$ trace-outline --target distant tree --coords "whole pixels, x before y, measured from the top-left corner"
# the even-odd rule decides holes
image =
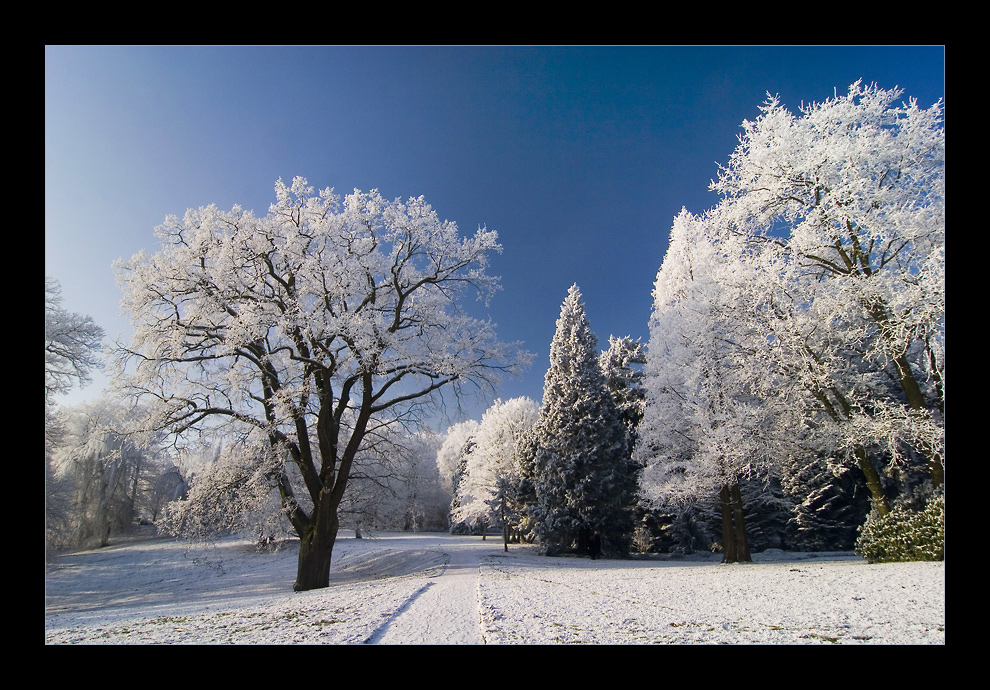
[[[301,540],[295,590],[306,590],[328,586],[331,556],[340,524],[339,509],[365,440],[383,435],[385,427],[416,424],[424,405],[442,388],[459,395],[464,386],[492,387],[504,372],[515,372],[531,358],[516,347],[498,342],[491,323],[469,317],[458,307],[457,298],[469,287],[486,299],[499,285],[486,271],[488,253],[500,250],[495,233],[481,228],[471,237],[461,238],[454,223],[440,220],[423,198],[388,201],[377,192],[354,192],[341,200],[328,189],[317,192],[299,177],[290,185],[276,183],[276,200],[264,218],[235,206],[229,213],[212,206],[188,211],[182,220],[171,215],[156,231],[164,246],[156,255],[140,254],[118,265],[118,278],[134,328],[133,344],[117,348],[121,392],[139,396],[149,407],[148,425],[181,433],[226,425],[257,430],[270,445],[268,475],[279,491],[282,508]]]
[[[486,410],[473,437],[473,446],[466,458],[465,468],[458,486],[458,506],[451,516],[453,522],[479,525],[482,530],[489,525],[501,525],[507,543],[510,536],[518,531],[523,508],[516,495],[516,489],[523,476],[522,442],[539,416],[539,407],[529,398],[521,397],[504,401],[498,400]]]
[[[63,299],[58,281],[46,276],[45,307],[45,374],[46,404],[52,404],[55,395],[65,394],[75,385],[84,385],[90,381],[91,371],[101,366],[100,349],[104,331],[88,316],[68,312],[62,306]]]
[[[291,526],[282,509],[277,477],[283,468],[282,460],[263,435],[255,433],[243,438],[232,437],[216,448],[214,460],[198,467],[190,479],[186,498],[165,504],[156,523],[161,532],[196,541],[209,542],[220,536],[242,532],[252,533],[258,545],[274,544],[290,536]]]
[[[66,408],[61,411],[65,431],[52,456],[53,472],[61,492],[66,492],[72,499],[62,500],[63,510],[68,503],[67,511],[63,516],[63,524],[70,532],[57,539],[62,546],[108,546],[112,534],[127,532],[137,517],[150,512],[153,479],[162,472],[165,461],[159,439],[124,434],[129,418],[135,412],[116,401],[102,397],[94,401]]]
[[[616,402],[606,387],[606,381],[598,362],[597,341],[588,324],[577,285],[571,287],[563,304],[550,350],[550,367],[546,373],[540,417],[534,429],[534,480],[536,503],[532,510],[535,528],[543,549],[551,556],[576,548],[580,553],[588,553],[591,538],[600,538],[603,555],[621,556],[629,552],[634,527],[633,514],[636,492],[636,468],[630,459],[629,436]]]
[[[352,486],[340,507],[341,523],[359,531],[363,528],[415,531],[446,531],[450,496],[443,486],[436,461],[440,441],[436,434],[427,430],[412,434],[397,430],[389,435],[378,438],[359,453],[352,468]]]
[[[189,488],[187,479],[183,475],[179,467],[171,465],[154,480],[152,492],[151,514],[149,519],[153,522],[158,520],[160,512],[168,503],[181,500],[187,498]]]
[[[475,420],[466,420],[449,427],[437,453],[436,460],[442,486],[450,496],[448,515],[452,516],[458,509],[460,505],[460,483],[466,471],[467,458],[474,448],[475,443],[474,439],[480,423]],[[452,532],[462,531],[463,526],[450,519],[449,526]]]

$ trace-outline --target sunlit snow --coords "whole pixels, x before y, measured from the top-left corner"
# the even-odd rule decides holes
[[[291,543],[277,553],[257,553],[249,540],[230,537],[211,547],[193,547],[187,542],[158,538],[63,555],[46,575],[46,644],[88,643],[283,644],[293,643],[380,644],[728,643],[745,644],[945,644],[945,562],[870,564],[850,552],[808,553],[767,552],[754,555],[753,564],[722,565],[717,554],[699,554],[678,559],[665,555],[617,560],[541,556],[535,546],[510,545],[506,554],[498,537],[455,536],[442,533],[377,533],[359,540],[344,532],[336,547],[330,588],[293,593],[297,546]]]

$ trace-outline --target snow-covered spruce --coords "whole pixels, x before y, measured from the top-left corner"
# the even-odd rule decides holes
[[[534,431],[535,458],[534,469],[535,504],[532,511],[540,544],[548,555],[560,554],[573,550],[594,555],[600,547],[601,554],[616,556],[628,553],[633,533],[632,509],[636,498],[637,467],[632,461],[629,431],[607,386],[598,361],[597,340],[589,326],[578,287],[573,285],[563,303],[550,349],[550,366],[545,376],[542,407]]]

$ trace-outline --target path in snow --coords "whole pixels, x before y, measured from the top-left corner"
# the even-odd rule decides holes
[[[427,582],[408,598],[404,604],[369,637],[367,644],[483,644],[478,597],[478,582],[482,555],[492,553],[495,540],[454,542],[446,539],[438,540],[432,547],[442,552],[444,565],[435,576],[430,577]]]

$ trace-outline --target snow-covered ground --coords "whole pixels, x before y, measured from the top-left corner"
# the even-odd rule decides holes
[[[851,553],[755,553],[753,564],[723,565],[714,553],[679,559],[668,556],[625,560],[544,557],[532,546],[511,545],[506,554],[499,540],[434,533],[378,533],[359,540],[345,532],[337,542],[329,589],[293,593],[297,544],[290,544],[277,553],[257,553],[246,539],[229,538],[207,548],[161,537],[62,556],[46,574],[45,640],[47,644],[94,643],[284,644],[291,643],[471,644],[632,643],[945,644],[945,563],[870,564]]]

